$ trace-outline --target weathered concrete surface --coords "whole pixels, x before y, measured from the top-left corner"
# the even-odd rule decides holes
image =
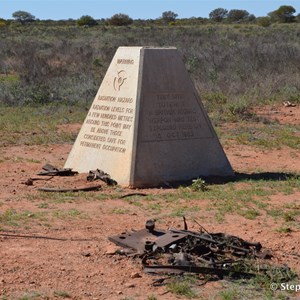
[[[141,47],[120,47],[116,53],[111,63],[89,111],[69,156],[64,167],[70,167],[79,172],[87,172],[98,168],[108,173],[121,184],[128,185],[131,171],[133,147],[134,125],[137,114],[136,108]]]
[[[178,51],[174,48],[132,47],[120,47],[117,51],[107,72],[65,165],[81,172],[87,172],[93,169],[99,168],[110,174],[119,184],[135,187],[152,186],[204,176],[228,176],[234,174],[195,89]]]

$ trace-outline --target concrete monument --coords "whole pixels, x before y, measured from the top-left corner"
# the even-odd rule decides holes
[[[134,187],[148,187],[176,181],[187,180],[203,176],[226,176],[233,175],[232,169],[200,100],[182,60],[176,48],[132,47],[119,47],[111,63],[79,133],[65,166],[83,173],[91,170],[100,169],[110,174],[119,184]]]

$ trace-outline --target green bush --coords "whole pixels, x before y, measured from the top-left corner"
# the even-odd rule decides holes
[[[256,23],[261,26],[263,27],[267,27],[271,25],[272,21],[271,23],[271,18],[269,17],[260,17],[256,19]]]
[[[98,25],[97,21],[90,16],[86,15],[83,16],[79,19],[77,21],[77,25],[80,26],[89,26],[87,27]]]
[[[109,25],[118,26],[126,26],[132,24],[133,21],[128,15],[120,13],[114,15],[110,18],[107,21],[107,22]]]
[[[7,24],[6,20],[1,18],[0,19],[0,27],[6,26]]]
[[[14,19],[22,24],[29,23],[29,22],[33,22],[35,19],[35,15],[34,17],[31,13],[24,11],[19,10],[19,11],[14,12],[12,15],[12,16]]]
[[[296,11],[294,7],[288,5],[284,5],[282,6],[281,6],[276,10],[269,13],[269,15],[271,18],[273,22],[286,23],[290,23],[295,21],[295,17],[294,14]]]
[[[202,191],[203,192],[208,190],[206,182],[202,179],[201,178],[197,178],[192,181],[191,189],[196,192]]]

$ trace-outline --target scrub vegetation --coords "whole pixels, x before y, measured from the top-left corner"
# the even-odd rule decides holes
[[[175,20],[173,25],[161,22],[137,22],[124,26],[114,26],[104,22],[94,26],[80,26],[73,22],[61,22],[57,21],[11,22],[0,27],[1,42],[0,47],[0,115],[1,143],[6,145],[24,143],[29,145],[62,142],[72,142],[77,134],[56,131],[59,125],[77,122],[81,124],[118,46],[154,45],[162,47],[173,46],[177,47],[216,129],[224,122],[240,122],[240,126],[226,132],[226,141],[234,140],[240,143],[267,148],[273,148],[279,145],[299,149],[299,126],[281,126],[274,121],[267,124],[265,119],[257,117],[252,108],[261,105],[288,102],[295,104],[300,103],[300,74],[299,70],[300,52],[300,23],[273,23],[267,27],[261,26],[254,21],[234,23],[210,21],[194,25],[190,23],[186,24],[182,20]],[[249,131],[248,120],[257,122]]]
[[[61,25],[49,23],[32,23],[25,25],[15,23],[0,27],[1,42],[0,47],[0,105],[14,106],[49,104],[56,104],[89,106],[93,99],[110,62],[118,46],[129,46],[148,45],[164,47],[175,46],[181,53],[185,64],[209,112],[220,113],[227,119],[243,119],[251,117],[250,107],[258,103],[267,103],[278,101],[300,102],[300,80],[299,73],[300,45],[299,41],[300,23],[279,24],[275,23],[266,28],[255,24],[228,24],[180,25],[172,26],[168,25],[142,26],[131,25],[125,26],[115,26],[101,25],[86,28],[74,25]]]

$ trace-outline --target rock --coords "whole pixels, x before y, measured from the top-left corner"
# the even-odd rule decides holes
[[[109,245],[106,250],[105,253],[105,255],[114,255],[116,253],[117,249],[115,245]]]
[[[33,184],[33,180],[31,178],[27,179],[24,183],[25,185],[32,186]]]
[[[131,273],[130,278],[134,279],[135,278],[141,278],[142,277],[140,273],[136,272],[132,272],[134,273]]]

